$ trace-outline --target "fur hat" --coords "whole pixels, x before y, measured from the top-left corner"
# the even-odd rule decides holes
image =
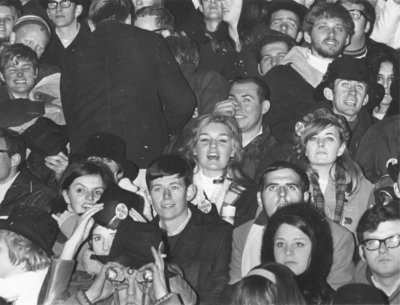
[[[38,208],[30,206],[16,206],[11,212],[7,219],[0,219],[0,229],[14,232],[26,238],[45,251],[49,258],[53,255],[52,248],[58,232],[58,226],[56,221],[49,214]]]
[[[107,188],[102,195],[98,202],[103,203],[105,207],[100,212],[96,213],[93,217],[96,223],[113,230],[117,229],[121,222],[129,217],[129,210],[133,208],[142,215],[144,207],[144,199],[140,195],[130,192],[119,187],[115,185],[112,185]]]

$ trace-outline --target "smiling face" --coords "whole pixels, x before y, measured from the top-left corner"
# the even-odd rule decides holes
[[[359,247],[360,256],[367,263],[375,277],[380,279],[387,278],[391,278],[398,279],[400,275],[400,246],[395,248],[387,248],[384,243],[381,243],[379,249],[372,251],[365,249],[363,245]],[[385,221],[380,223],[374,232],[363,232],[363,239],[384,239],[396,235],[400,235],[400,220],[393,220],[391,221]]]
[[[367,86],[365,83],[353,80],[337,79],[334,83],[334,87],[332,95],[330,99],[333,101],[333,109],[334,113],[344,116],[349,122],[355,120],[362,107],[367,104],[368,100],[367,90]]]
[[[272,29],[283,33],[287,35],[297,41],[300,28],[300,21],[298,16],[294,12],[286,10],[278,10],[271,14],[270,29]]]
[[[318,57],[323,58],[333,59],[338,57],[342,52],[345,47],[349,41],[349,37],[345,28],[344,24],[342,20],[338,18],[332,18],[328,19],[324,18],[316,21],[311,30],[311,33],[304,33],[304,37],[307,43],[311,44],[311,51],[313,55]]]
[[[37,74],[37,70],[32,63],[21,58],[21,59],[14,58],[13,60],[9,61],[4,70],[0,75],[1,80],[6,83],[7,88],[14,98],[28,98],[29,92],[33,88]]]
[[[300,178],[294,170],[287,168],[283,168],[267,173],[263,179],[264,181],[264,188],[261,193],[261,197],[264,210],[270,218],[275,213],[277,209],[290,204],[296,204],[308,199],[308,193],[302,191]]]
[[[317,134],[310,137],[306,144],[305,150],[305,154],[310,162],[311,166],[331,166],[335,163],[337,158],[343,154],[346,147],[344,143],[340,140],[340,136],[336,126],[329,126]]]
[[[241,12],[243,3],[243,0],[223,0],[221,1],[222,5],[222,20],[229,24],[235,26],[238,24]]]
[[[155,211],[156,211],[162,221],[173,221],[179,223],[183,222],[187,215],[187,201],[191,199],[191,193],[193,186],[186,187],[184,177],[179,177],[176,175],[162,177],[150,181],[149,189]]]
[[[198,163],[205,175],[209,177],[217,177],[222,175],[227,167],[230,159],[234,154],[230,128],[224,124],[211,122],[200,129],[199,136],[194,149],[194,154],[197,158]]]
[[[63,190],[62,194],[66,202],[72,209],[76,214],[80,214],[84,213],[87,209],[94,205],[100,198],[104,191],[104,184],[101,176],[97,175],[85,175],[75,179],[67,190]]]
[[[13,27],[18,18],[17,12],[14,7],[0,5],[0,39],[6,39],[10,37],[12,30]]]
[[[248,82],[250,83],[237,83],[233,84],[230,90],[228,98],[229,100],[233,100],[237,106],[236,105],[235,112],[235,119],[242,133],[247,133],[256,130],[260,130],[262,122],[262,118],[264,114],[268,111],[270,105],[269,101],[260,101],[257,90],[258,88],[256,84]]]
[[[92,247],[94,254],[99,255],[108,255],[110,251],[114,238],[115,238],[116,230],[109,229],[100,225],[98,225],[93,229],[92,238]]]
[[[303,232],[295,226],[283,223],[278,229],[275,234],[274,241],[274,256],[276,262],[285,265],[292,270],[295,275],[299,275],[305,272],[308,268],[311,256],[312,247],[312,243],[309,237]]]

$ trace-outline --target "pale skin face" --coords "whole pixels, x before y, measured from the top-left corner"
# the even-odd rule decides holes
[[[344,143],[341,142],[339,132],[335,126],[330,126],[318,133],[317,135],[313,136],[307,141],[305,149],[305,153],[312,167],[313,166],[324,166],[331,167],[335,163],[337,158],[343,154],[346,147]]]
[[[116,230],[109,229],[105,227],[99,225],[94,228],[92,238],[92,246],[94,254],[99,255],[108,255],[110,251],[114,238],[115,238]]]
[[[381,84],[385,89],[385,96],[381,103],[383,105],[388,105],[391,103],[392,99],[390,95],[390,87],[392,82],[395,77],[393,65],[391,62],[382,62],[377,77],[377,83]]]
[[[288,168],[284,168],[267,173],[264,177],[264,188],[260,194],[264,210],[270,218],[275,213],[277,209],[290,204],[297,204],[303,201],[307,201],[309,196],[308,192],[303,192],[301,188],[301,181],[296,172]]]
[[[243,0],[223,0],[221,1],[222,5],[222,17],[223,21],[224,21],[232,26],[236,26],[239,21],[240,16],[243,3]]]
[[[300,41],[302,37],[302,32],[301,34],[300,27],[301,27],[299,18],[294,12],[286,10],[278,10],[271,14],[270,29],[276,30],[285,34],[297,41]]]
[[[97,202],[103,193],[105,188],[102,179],[99,175],[85,175],[75,179],[67,190],[63,190],[62,194],[66,202],[72,209],[76,214],[81,214],[83,213]]]
[[[31,62],[22,59],[18,59],[14,58],[14,60],[9,61],[4,70],[0,75],[1,80],[6,83],[7,88],[10,93],[16,98],[28,98],[29,93],[35,84],[35,80],[37,76],[37,70]]]
[[[162,177],[151,181],[149,189],[153,204],[153,206],[160,218],[164,222],[173,222],[179,224],[183,222],[187,215],[187,201],[193,198],[194,192],[193,184],[187,187],[183,177],[179,177],[176,175]]]
[[[76,26],[78,21],[77,20],[81,13],[83,8],[82,5],[78,5],[75,3],[71,3],[71,5],[67,8],[63,8],[59,5],[57,5],[57,7],[53,9],[47,9],[47,13],[50,19],[53,23],[56,28],[66,28],[72,26]],[[59,3],[62,1],[57,0],[53,0]]]
[[[269,110],[270,104],[268,100],[260,101],[259,97],[257,93],[257,85],[253,83],[238,83],[232,85],[229,93],[228,100],[232,100],[235,105],[235,114],[234,116],[242,133],[245,133],[254,130],[260,130],[263,115]]]
[[[372,271],[374,278],[380,281],[385,281],[385,279],[392,279],[393,284],[400,276],[400,247],[394,248],[387,248],[385,244],[381,243],[379,249],[373,251],[367,250],[362,244],[359,248],[359,252],[362,259],[367,262],[368,265]],[[396,235],[400,235],[400,220],[393,220],[380,223],[374,232],[364,232],[363,237],[364,240],[369,239],[384,239]]]
[[[260,52],[260,57],[261,59],[259,65],[259,71],[261,75],[265,75],[271,68],[279,64],[283,59],[289,51],[288,45],[284,42],[274,42],[263,46]]]
[[[218,20],[222,19],[222,10],[221,1],[219,0],[202,0],[202,2],[199,8],[202,12],[204,16],[205,19],[214,19]]]
[[[312,247],[312,243],[309,237],[295,226],[283,223],[276,232],[274,240],[274,253],[275,261],[282,264],[287,266],[295,275],[299,275],[305,272],[308,268],[311,256]]]
[[[331,18],[327,19],[326,18],[316,21],[316,22],[311,30],[311,33],[304,33],[304,37],[306,42],[310,44],[311,48],[311,53],[315,56],[322,58],[329,59],[333,59],[338,57],[342,53],[344,48],[349,42],[349,37],[347,33],[342,20],[337,18]]]
[[[337,114],[343,115],[348,121],[354,121],[356,118],[362,107],[368,103],[367,85],[365,83],[353,80],[337,79],[334,83],[333,91],[329,88],[324,88],[324,94],[327,99],[333,101],[333,111]]]
[[[19,154],[14,154],[11,158],[7,152],[0,152],[0,184],[3,184],[7,182],[14,177],[17,173],[17,165],[18,167],[20,161],[20,157]],[[5,138],[0,138],[0,150],[8,150],[6,143],[4,139]]]
[[[217,177],[222,175],[228,165],[230,158],[234,156],[233,146],[233,142],[229,128],[225,124],[212,122],[202,128],[201,128],[197,142],[194,150],[194,154],[197,158],[198,163],[204,174],[209,177]]]
[[[13,27],[18,18],[17,11],[12,7],[0,5],[0,39],[5,39],[10,37],[12,30]]]

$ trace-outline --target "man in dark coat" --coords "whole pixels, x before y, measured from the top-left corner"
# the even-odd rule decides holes
[[[214,209],[207,215],[188,202],[195,194],[196,190],[192,182],[192,167],[182,157],[175,155],[164,155],[154,160],[146,171],[146,180],[154,206],[158,216],[154,219],[154,223],[164,229],[167,233],[167,250],[169,262],[177,264],[182,268],[185,278],[198,294],[201,305],[217,305],[219,295],[228,281],[229,262],[231,250],[232,232],[232,226],[218,217],[217,211]]]
[[[14,132],[0,127],[0,216],[8,216],[10,212],[16,205],[27,206],[34,206],[50,213],[50,201],[55,198],[55,193],[49,188],[43,184],[24,166],[26,151],[25,145],[21,136]]]
[[[127,145],[127,158],[138,164],[140,168],[145,168],[148,162],[161,154],[171,134],[177,134],[192,115],[195,107],[195,96],[181,74],[179,68],[165,42],[159,35],[142,30],[125,23],[130,21],[130,1],[124,0],[114,5],[114,2],[100,3],[93,0],[89,18],[95,29],[85,45],[69,57],[61,75],[61,93],[65,117],[68,126],[72,154],[82,150],[90,134],[100,131],[112,133],[124,139]]]

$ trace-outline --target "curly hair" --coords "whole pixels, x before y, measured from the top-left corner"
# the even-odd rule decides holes
[[[231,142],[234,156],[230,160],[227,166],[226,171],[229,177],[237,181],[244,179],[241,169],[243,157],[241,136],[239,128],[236,121],[233,117],[224,115],[219,113],[217,114],[207,114],[197,118],[185,128],[183,135],[183,146],[177,151],[189,160],[195,164],[198,164],[196,155],[194,151],[200,135],[201,129],[211,123],[219,123],[228,127],[229,131],[229,135]]]

